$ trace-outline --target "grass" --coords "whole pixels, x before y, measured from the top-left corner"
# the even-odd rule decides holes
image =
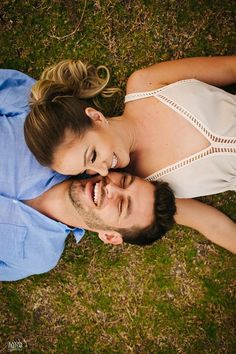
[[[64,254],[57,267],[51,272],[16,282],[0,284],[0,353],[9,352],[9,342],[20,341],[23,347],[22,352],[39,353],[70,353],[169,354],[174,353],[203,354],[235,353],[236,348],[235,333],[236,324],[235,317],[235,256],[209,242],[196,232],[187,228],[175,227],[163,240],[150,247],[142,248],[131,246],[114,247],[102,245],[95,235],[89,233],[78,246],[70,236]],[[234,54],[236,48],[235,21],[235,4],[233,0],[197,1],[193,0],[165,1],[98,0],[12,1],[2,0],[0,6],[1,42],[0,65],[4,68],[15,68],[37,78],[45,66],[65,58],[78,58],[97,64],[104,64],[112,69],[112,84],[124,88],[127,77],[136,69],[160,61],[193,56]],[[205,202],[212,204],[236,219],[236,194],[231,192],[206,198]],[[122,109],[122,97],[106,110],[113,114]]]

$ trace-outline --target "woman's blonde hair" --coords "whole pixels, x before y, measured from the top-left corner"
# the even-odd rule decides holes
[[[57,146],[62,142],[65,134],[65,130],[69,129],[75,132],[80,136],[84,134],[86,130],[93,126],[92,120],[85,114],[85,108],[94,105],[100,108],[99,105],[98,96],[109,97],[120,90],[117,88],[108,88],[107,86],[110,79],[110,73],[107,67],[103,66],[96,67],[92,65],[84,63],[80,61],[64,60],[45,69],[40,78],[32,88],[30,100],[30,112],[26,118],[24,128],[25,139],[28,146],[31,151],[42,165],[50,166],[53,161],[53,155]],[[105,75],[101,76],[102,71]]]

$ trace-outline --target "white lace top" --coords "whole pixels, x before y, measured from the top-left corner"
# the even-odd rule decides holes
[[[236,191],[236,96],[228,93],[220,89],[194,79],[180,81],[153,91],[135,93],[126,95],[125,99],[125,103],[143,98],[153,96],[178,113],[202,134],[209,141],[209,146],[203,150],[164,168],[147,177],[146,179],[152,181],[161,179],[169,183],[175,193],[176,197],[183,198],[190,198],[218,193],[230,190]]]

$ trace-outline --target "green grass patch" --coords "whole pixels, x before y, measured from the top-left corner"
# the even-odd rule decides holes
[[[27,342],[27,352],[33,353],[152,354],[172,354],[176,353],[199,354],[234,353],[236,348],[235,335],[236,321],[235,291],[236,257],[209,242],[195,231],[181,227],[175,227],[164,239],[150,247],[141,248],[127,245],[120,247],[104,246],[94,234],[88,233],[80,244],[76,245],[73,236],[69,237],[62,258],[56,268],[48,273],[17,282],[0,284],[1,311],[0,316],[0,351],[4,352],[9,342],[19,339]],[[106,64],[111,70],[111,84],[125,88],[127,78],[134,70],[161,61],[194,56],[232,54],[236,53],[235,10],[235,1],[231,0],[188,0],[175,1],[147,0],[93,0],[19,1],[3,0],[0,5],[1,46],[0,67],[18,69],[37,78],[46,66],[65,58],[80,59],[97,65]],[[205,202],[215,206],[236,220],[236,193],[230,192],[205,198]],[[118,114],[122,111],[124,92],[105,104],[104,110],[105,114]]]

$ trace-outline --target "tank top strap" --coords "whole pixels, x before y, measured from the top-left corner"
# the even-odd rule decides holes
[[[128,94],[125,96],[125,100],[124,101],[125,103],[137,100],[144,98],[150,97],[153,96],[161,90],[163,89],[161,87],[160,89],[156,89],[151,91],[141,92],[134,93]]]

